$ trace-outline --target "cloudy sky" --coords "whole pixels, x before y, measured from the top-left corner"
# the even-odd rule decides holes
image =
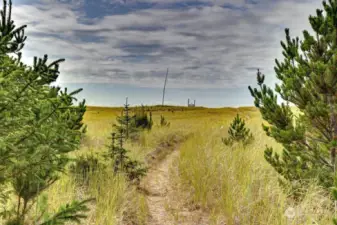
[[[61,64],[61,74],[56,84],[72,89],[85,88],[79,97],[86,99],[89,105],[117,106],[122,104],[127,95],[131,104],[161,104],[163,85],[167,67],[169,71],[165,104],[185,105],[188,98],[196,99],[197,105],[213,107],[253,105],[253,100],[246,86],[256,84],[256,68],[261,68],[266,77],[267,83],[272,85],[277,81],[273,70],[275,57],[281,59],[280,40],[284,40],[284,28],[289,27],[291,34],[302,37],[302,30],[307,29],[311,32],[307,16],[315,14],[315,9],[321,8],[321,0],[13,0],[13,19],[17,25],[27,24],[26,34],[28,38],[23,53],[23,61],[32,65],[33,57],[48,54],[51,59],[65,58],[66,62]]]

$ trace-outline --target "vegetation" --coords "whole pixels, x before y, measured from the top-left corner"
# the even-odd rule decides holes
[[[76,181],[82,184],[88,184],[88,180],[91,174],[92,174],[105,168],[105,164],[103,164],[100,160],[98,155],[90,154],[86,154],[88,155],[82,155],[76,158],[74,163],[70,165],[69,169],[73,176],[75,176]]]
[[[129,141],[123,142],[123,147],[130,150],[127,155],[133,160],[144,161],[147,155],[155,150],[159,146],[164,150],[170,148],[177,138],[185,136],[190,137],[179,146],[180,156],[173,164],[178,168],[169,178],[177,184],[178,195],[178,203],[189,208],[201,208],[210,213],[211,224],[219,224],[223,221],[229,223],[239,217],[242,224],[274,224],[289,225],[288,220],[285,214],[288,208],[292,208],[297,212],[290,224],[303,225],[310,224],[314,221],[319,224],[330,224],[333,216],[332,202],[327,192],[314,182],[307,187],[302,201],[296,203],[278,183],[278,177],[273,168],[265,160],[260,146],[271,145],[276,152],[282,150],[280,145],[266,135],[261,127],[262,119],[259,112],[254,108],[239,108],[240,116],[250,118],[246,125],[254,136],[254,142],[244,149],[241,145],[234,145],[230,148],[222,143],[223,132],[222,125],[231,123],[239,110],[230,108],[216,109],[202,109],[187,111],[177,111],[173,114],[169,111],[157,112],[153,114],[153,121],[160,121],[160,114],[172,122],[169,129],[165,129],[155,126],[152,131],[142,133],[140,141],[135,143]],[[128,184],[128,179],[123,172],[114,176],[113,167],[109,166],[103,170],[99,168],[94,174],[101,174],[88,177],[88,195],[96,198],[96,203],[83,224],[118,224],[119,218],[131,223],[146,224],[149,213],[147,208],[146,195]],[[73,155],[77,158],[93,153],[101,154],[105,147],[105,141],[111,142],[111,124],[120,113],[120,108],[106,108],[88,107],[84,117],[84,122],[88,125],[87,142]],[[52,209],[57,210],[59,205],[83,193],[83,189],[66,176],[62,177],[44,193],[48,194],[49,204]],[[117,139],[114,145],[118,145]]]
[[[169,127],[170,125],[171,124],[167,121],[166,120],[164,116],[162,115],[161,114],[160,121],[160,126],[163,127]]]
[[[151,129],[153,125],[152,117],[152,113],[150,110],[149,115],[145,111],[145,107],[142,105],[140,109],[135,112],[134,118],[135,122],[135,126],[136,128],[145,129],[151,130]]]
[[[69,160],[68,154],[79,147],[82,132],[84,128],[82,121],[86,108],[84,100],[77,106],[73,106],[74,97],[81,89],[68,93],[66,88],[63,92],[57,87],[48,86],[56,80],[59,74],[59,64],[63,59],[47,64],[48,59],[47,54],[41,59],[34,58],[33,66],[24,65],[21,61],[21,50],[26,39],[24,33],[25,25],[15,29],[14,21],[11,20],[11,0],[8,6],[5,0],[1,14],[1,22],[0,26],[1,34],[0,59],[0,121],[1,125],[0,132],[0,180],[2,200],[7,206],[0,214],[5,220],[5,224],[17,225],[26,224],[28,220],[33,220],[35,224],[63,224],[67,221],[79,221],[86,216],[81,213],[87,211],[86,200],[81,202],[75,201],[61,208],[53,215],[46,215],[42,218],[43,212],[39,212],[35,218],[28,218],[29,213],[43,191],[47,189],[59,179],[59,173],[63,172]],[[10,57],[9,54],[16,54],[18,57]],[[12,200],[14,194],[16,201]]]
[[[333,195],[335,201],[337,201],[337,189],[335,186],[332,191]],[[333,218],[333,221],[334,225],[337,225],[337,218]]]
[[[230,125],[228,132],[229,137],[227,138],[222,138],[222,142],[226,145],[230,145],[229,146],[233,145],[233,143],[238,142],[240,142],[245,145],[250,143],[252,141],[253,137],[250,131],[245,125],[245,121],[241,118],[240,117],[238,113]]]
[[[125,135],[125,139],[127,139],[131,137],[133,141],[139,138],[139,132],[143,131],[144,129],[151,130],[153,124],[152,117],[152,113],[150,112],[148,117],[147,111],[146,113],[144,105],[143,107],[142,105],[140,109],[135,108],[133,115],[131,115],[130,108],[126,97],[126,102],[122,111],[121,116],[117,116],[116,118],[117,124],[112,125],[115,127],[117,133],[122,133]]]
[[[123,144],[125,137],[122,132],[117,136],[116,137],[116,133],[112,133],[111,136],[111,144],[109,148],[110,152],[109,150],[108,156],[113,160],[113,167],[114,173],[120,172],[124,172],[130,181],[134,181],[137,183],[139,183],[141,177],[145,176],[147,169],[148,168],[143,167],[141,163],[137,160],[133,160],[127,155],[128,151],[123,146]],[[115,143],[118,142],[118,144]]]
[[[120,133],[125,134],[125,138],[128,139],[130,135],[136,132],[135,122],[131,115],[130,114],[130,110],[128,102],[128,98],[126,98],[126,103],[124,104],[124,108],[121,113],[121,116],[117,116],[116,118],[117,124],[115,124],[113,125],[119,134]]]
[[[15,28],[5,0],[1,14],[0,71],[0,223],[7,225],[39,224],[44,225],[75,223],[94,224],[147,224],[150,217],[146,190],[141,189],[141,178],[145,176],[152,161],[147,159],[159,160],[167,156],[179,146],[179,156],[173,160],[173,168],[167,182],[177,188],[177,196],[167,196],[184,208],[199,209],[207,213],[211,224],[278,224],[282,225],[329,224],[334,213],[330,191],[331,187],[333,200],[337,201],[336,171],[337,125],[335,108],[337,97],[336,62],[335,55],[337,48],[337,0],[323,1],[324,10],[317,10],[316,15],[309,18],[314,34],[304,31],[304,40],[300,42],[299,38],[291,39],[288,28],[285,30],[287,42],[281,42],[284,58],[283,62],[276,61],[275,73],[280,82],[273,90],[264,84],[264,75],[257,73],[258,88],[249,88],[257,108],[240,108],[240,115],[250,117],[249,124],[238,115],[238,109],[225,108],[221,109],[193,108],[165,106],[130,108],[127,99],[120,115],[120,109],[91,107],[87,108],[84,101],[74,106],[75,97],[81,90],[70,91],[51,86],[59,74],[59,65],[63,59],[47,64],[48,57],[34,58],[33,66],[24,65],[21,61],[21,53],[26,37],[24,33],[25,26]],[[228,137],[223,139],[222,124],[229,121]],[[170,211],[177,218],[186,212],[173,212],[172,204],[167,204],[165,210]],[[111,135],[108,152],[102,150],[107,141],[107,135]],[[71,179],[66,175],[69,170],[77,179]],[[153,126],[153,120],[160,121],[160,126]],[[94,205],[90,205],[92,199],[87,196],[93,196],[96,200]],[[277,95],[283,99],[283,104],[278,104]],[[116,120],[112,133],[109,125]],[[259,149],[265,145],[269,146],[263,152]],[[72,158],[74,163],[67,167]],[[135,143],[133,136],[139,137]],[[235,141],[244,145],[234,145]]]
[[[275,169],[279,173],[295,187],[317,177],[322,185],[329,187],[333,186],[336,158],[337,125],[335,108],[337,91],[336,68],[336,59],[337,41],[336,37],[337,23],[337,0],[327,2],[323,1],[325,16],[322,10],[316,10],[316,16],[310,16],[309,21],[314,32],[312,36],[307,30],[303,31],[304,40],[299,42],[299,38],[291,39],[289,29],[285,29],[286,37],[286,42],[281,42],[284,58],[283,62],[276,61],[275,71],[280,83],[276,85],[275,92],[264,84],[264,76],[258,71],[257,77],[259,89],[249,87],[252,95],[255,99],[255,106],[259,108],[263,118],[270,124],[263,126],[267,135],[273,138],[279,143],[283,145],[284,150],[281,156],[270,147],[265,150],[265,158]],[[301,113],[295,117],[288,103],[295,105]],[[285,102],[280,105],[277,104],[277,93]]]

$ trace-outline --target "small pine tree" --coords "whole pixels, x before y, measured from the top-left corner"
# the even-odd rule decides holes
[[[145,107],[142,105],[140,110],[137,110],[133,118],[134,120],[134,124],[136,128],[145,129],[151,130],[153,124],[152,117],[152,112],[149,113],[149,117],[148,115],[146,111],[145,112]]]
[[[132,142],[139,139],[139,132],[145,129],[150,130],[151,130],[152,126],[153,126],[152,113],[150,112],[148,117],[148,113],[146,111],[144,106],[142,105],[140,109],[136,109],[131,115],[129,105],[126,98],[126,103],[122,112],[121,115],[116,118],[117,123],[112,126],[114,126],[117,133],[121,133],[121,132],[125,135],[125,139],[127,139],[131,138]]]
[[[130,135],[136,132],[135,126],[134,124],[134,120],[133,116],[130,115],[130,110],[128,102],[128,98],[126,98],[126,103],[124,104],[124,108],[121,114],[121,116],[117,116],[116,119],[116,121],[117,123],[113,125],[117,131],[117,133],[121,133],[125,134],[125,138],[128,139]]]
[[[103,155],[106,157],[104,158],[108,158],[112,159],[113,165],[114,173],[121,172],[125,173],[129,180],[130,181],[137,183],[139,183],[141,177],[145,176],[146,172],[147,172],[147,168],[142,165],[139,161],[130,159],[131,158],[127,155],[129,151],[124,148],[123,144],[125,137],[122,132],[117,136],[116,137],[116,133],[112,133],[111,138],[111,143],[109,147],[109,151],[107,155]]]
[[[123,147],[124,138],[126,138],[121,131],[118,137],[117,135],[117,138],[119,146],[113,146],[113,151],[109,153],[111,155],[114,162],[114,172],[116,173],[119,171],[123,171],[124,167],[125,164],[128,159],[127,152],[128,151],[124,148]]]
[[[128,159],[124,165],[124,168],[123,168],[129,180],[137,184],[139,184],[141,177],[144,177],[146,174],[148,170],[148,168],[144,167],[142,163],[136,160],[131,160],[129,157]]]
[[[227,138],[222,138],[222,142],[226,145],[231,145],[235,142],[240,142],[244,144],[245,145],[251,142],[253,139],[252,133],[250,131],[245,125],[245,121],[241,118],[240,117],[238,113],[230,125],[228,132],[229,137]]]

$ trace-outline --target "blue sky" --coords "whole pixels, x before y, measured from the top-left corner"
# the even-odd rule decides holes
[[[89,105],[116,106],[122,104],[128,95],[131,104],[160,104],[162,99],[162,90],[167,67],[169,72],[165,101],[167,104],[186,105],[187,99],[196,99],[197,105],[215,107],[253,105],[253,100],[246,86],[256,84],[256,68],[260,68],[266,76],[266,82],[273,86],[276,81],[274,70],[274,58],[282,59],[280,40],[284,40],[284,28],[289,27],[292,35],[301,37],[302,29],[309,29],[308,16],[315,13],[316,8],[321,8],[321,0],[13,0],[13,18],[17,25],[27,24],[26,34],[28,38],[23,53],[23,61],[32,65],[33,57],[48,54],[50,59],[66,58],[66,62],[61,64],[61,74],[56,85],[73,89],[83,87],[83,92],[77,97],[86,99]]]

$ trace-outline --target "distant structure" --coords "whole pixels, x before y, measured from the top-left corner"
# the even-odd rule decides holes
[[[195,103],[196,101],[195,99],[193,105],[191,102],[190,104],[190,99],[188,99],[188,107],[195,107]]]

